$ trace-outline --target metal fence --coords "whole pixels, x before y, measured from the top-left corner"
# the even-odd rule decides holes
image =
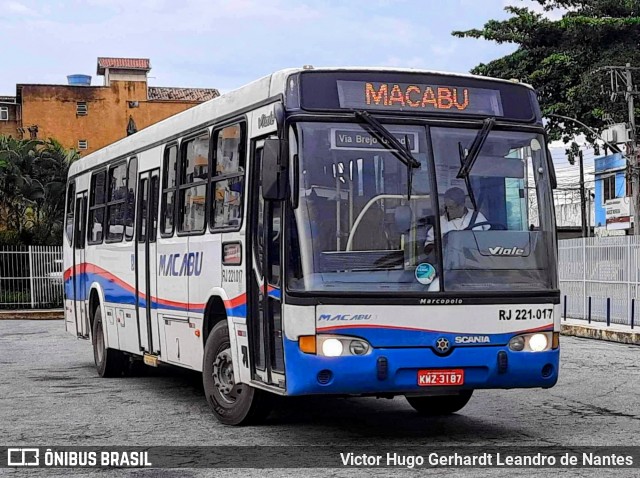
[[[53,308],[63,307],[63,281],[62,246],[2,246],[0,250],[0,309]]]
[[[639,325],[638,315],[640,298],[640,236],[617,236],[612,237],[577,238],[559,241],[559,271],[562,307],[568,317],[594,321],[631,325]],[[0,309],[39,308],[52,308],[63,307],[63,293],[62,246],[26,246],[20,247],[2,246],[0,250]]]
[[[591,321],[621,324],[633,326],[638,324],[637,316],[640,287],[640,236],[615,236],[607,237],[580,238],[559,241],[559,273],[562,305],[565,316]]]

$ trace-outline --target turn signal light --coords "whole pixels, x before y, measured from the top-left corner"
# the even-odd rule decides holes
[[[310,354],[316,354],[316,338],[313,334],[309,336],[300,336],[298,340],[299,342],[299,347],[302,352]]]
[[[553,333],[552,344],[552,349],[556,349],[559,348],[560,333],[559,332],[555,332]]]

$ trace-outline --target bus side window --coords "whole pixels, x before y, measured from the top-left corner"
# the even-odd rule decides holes
[[[211,184],[211,199],[210,222],[212,231],[219,229],[239,228],[241,224],[244,186],[245,156],[244,146],[245,142],[245,126],[242,122],[224,128],[214,133],[215,143],[214,171],[212,171]]]
[[[124,216],[126,205],[127,194],[126,173],[126,163],[123,162],[110,168],[109,173],[107,216],[107,222],[106,241],[111,242],[121,242],[124,235]]]
[[[179,213],[179,232],[196,233],[204,231],[206,219],[206,196],[209,160],[209,137],[207,132],[183,143],[181,154],[180,169],[180,182],[178,187]]]
[[[162,172],[162,189],[161,212],[161,218],[160,231],[162,236],[165,237],[173,235],[174,229],[175,207],[175,202],[177,179],[177,146],[173,145],[165,150]]]
[[[65,228],[66,236],[70,244],[72,244],[73,237],[74,223],[75,197],[75,182],[71,182],[68,187],[67,198],[67,204],[65,222]]]
[[[105,196],[106,170],[101,171],[93,174],[91,181],[90,203],[89,214],[88,232],[87,240],[89,244],[97,244],[102,243],[104,234],[105,204]]]
[[[134,238],[135,203],[135,199],[137,182],[137,157],[132,157],[129,162],[127,176],[127,198],[125,208],[124,220],[125,230],[125,240],[130,241]]]

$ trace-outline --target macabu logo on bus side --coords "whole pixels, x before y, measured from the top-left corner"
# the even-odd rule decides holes
[[[159,260],[159,276],[198,276],[202,273],[203,253],[201,252],[191,252],[183,254],[178,253],[174,254],[161,254]]]

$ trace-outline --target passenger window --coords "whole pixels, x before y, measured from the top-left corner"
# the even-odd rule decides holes
[[[212,192],[211,211],[211,229],[216,230],[233,228],[237,229],[241,226],[243,207],[245,160],[244,138],[245,138],[244,124],[234,124],[216,132],[215,172],[212,176],[211,187]]]
[[[184,162],[183,174],[181,184],[191,183],[200,180],[204,180],[208,179],[208,163],[209,141],[208,134],[204,134],[189,141],[184,146],[183,164]]]
[[[105,202],[106,171],[105,170],[93,174],[91,181],[91,190],[89,214],[88,236],[87,239],[89,244],[97,244],[102,243],[104,234]]]
[[[125,237],[127,241],[132,240],[134,235],[135,207],[135,200],[137,181],[137,158],[134,157],[130,159],[128,167],[127,178],[127,197],[125,207],[124,221],[125,225]]]
[[[177,183],[177,153],[178,149],[175,145],[166,149],[165,152],[162,175],[162,190],[161,213],[161,219],[160,230],[162,235],[166,237],[173,234],[174,230],[175,204],[175,194]]]
[[[203,134],[184,143],[182,149],[179,192],[179,215],[180,219],[179,232],[200,232],[204,231],[206,220],[206,199],[208,172],[208,155],[209,149],[208,134]]]
[[[127,185],[127,170],[126,163],[124,162],[109,168],[109,178],[107,216],[107,225],[106,242],[120,242],[124,235],[125,214],[126,202],[128,194]]]
[[[73,182],[68,185],[67,200],[66,210],[65,225],[65,229],[66,237],[71,245],[73,239],[74,221],[75,197],[75,183]]]

